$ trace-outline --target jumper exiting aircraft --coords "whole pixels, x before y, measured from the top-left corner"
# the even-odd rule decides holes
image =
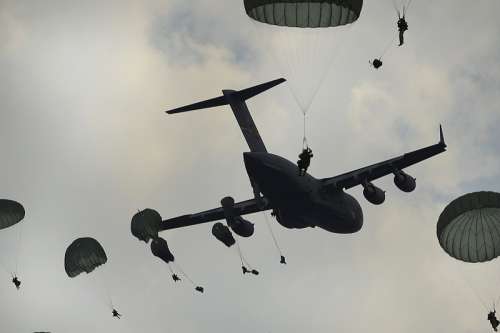
[[[416,186],[415,179],[402,170],[442,152],[446,150],[442,129],[440,126],[440,141],[436,144],[378,163],[330,178],[317,179],[307,173],[302,177],[296,164],[280,156],[268,153],[246,105],[246,100],[285,81],[286,80],[282,78],[239,91],[223,90],[222,96],[171,110],[166,112],[172,114],[225,105],[229,104],[251,151],[243,153],[244,162],[254,194],[253,199],[235,203],[231,197],[226,197],[221,200],[221,207],[194,214],[185,215],[165,220],[161,224],[159,231],[190,226],[225,219],[232,230],[240,236],[247,237],[253,235],[253,224],[241,217],[245,215],[262,211],[271,210],[280,224],[287,228],[297,228],[318,227],[331,232],[345,234],[358,232],[363,224],[363,213],[358,201],[343,191],[359,185],[364,187],[363,195],[371,204],[379,205],[385,201],[385,192],[371,182],[386,175],[393,174],[395,185],[404,192],[412,192]],[[220,240],[225,238],[222,231],[220,235],[213,234]]]

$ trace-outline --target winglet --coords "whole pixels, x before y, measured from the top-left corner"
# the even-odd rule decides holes
[[[443,145],[445,147],[447,146],[445,142],[442,128],[442,126],[440,123],[440,139],[439,144]]]

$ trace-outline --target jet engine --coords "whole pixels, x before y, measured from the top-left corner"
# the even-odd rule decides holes
[[[249,237],[253,235],[254,231],[254,224],[244,219],[240,216],[236,216],[234,209],[234,199],[231,197],[226,197],[221,200],[221,204],[224,211],[225,218],[230,228],[237,234],[242,237]]]
[[[412,192],[416,187],[416,179],[411,176],[400,170],[397,170],[394,174],[394,183],[401,191],[406,192]]]
[[[219,222],[218,222],[213,225],[212,229],[212,233],[215,237],[216,238],[223,243],[228,247],[230,247],[235,244],[235,240],[231,232],[228,227],[223,224]]]
[[[366,199],[371,203],[375,205],[379,205],[383,203],[385,200],[385,192],[371,183],[372,182],[367,182],[362,186],[364,187],[363,194]]]

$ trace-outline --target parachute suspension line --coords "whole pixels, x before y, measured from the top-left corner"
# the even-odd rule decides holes
[[[110,291],[109,290],[107,282],[104,275],[104,272],[99,271],[101,270],[96,270],[95,278],[100,284],[102,288],[103,288],[107,298],[108,304],[108,305],[112,311],[114,309],[113,302]]]
[[[300,52],[299,45],[303,45],[307,39],[303,37],[304,31],[294,31],[293,33],[297,34],[296,39],[298,40],[294,41],[291,35],[292,31],[284,29],[282,33],[285,37],[287,46],[286,44],[285,51],[287,47],[291,51],[286,54],[281,55],[281,59],[282,58],[287,60],[287,67],[283,76],[287,73],[289,73],[291,77],[287,85],[291,94],[292,95],[300,110],[303,114],[307,112],[307,108],[302,102],[293,87],[293,83],[304,78],[301,77],[298,65],[304,64],[304,52]],[[274,58],[278,64],[281,63],[278,59]]]
[[[488,311],[489,310],[487,306],[485,301],[483,299],[479,294],[475,288],[473,288],[470,282],[465,275],[462,275],[467,284],[469,288],[473,292],[477,299],[481,304],[484,308],[484,309]]]
[[[494,301],[493,306],[494,304],[494,310],[496,307],[496,303],[497,305],[500,301],[500,296]]]
[[[306,149],[308,146],[307,138],[306,133],[306,113],[304,113],[303,116],[303,149]]]
[[[94,286],[97,286],[99,292],[99,296],[100,302],[104,303],[104,304],[112,310],[113,310],[113,302],[106,284],[104,280],[104,278],[99,271],[99,269],[96,269],[91,275],[94,282],[93,281]],[[104,297],[103,295],[104,292]]]
[[[381,54],[379,58],[381,61],[382,59],[386,54],[390,48],[393,44],[395,40],[397,35],[395,34],[394,34],[392,39],[391,40],[387,45]]]
[[[278,27],[279,34],[283,35],[287,45],[284,48],[285,54],[281,54],[281,58],[285,59],[287,67],[283,75],[288,72],[291,76],[292,80],[298,79],[297,67],[293,65],[299,63],[300,63],[300,55],[299,50],[298,43],[293,41],[293,39],[291,36],[292,31]],[[278,59],[274,56],[276,63],[280,64],[282,62]],[[271,48],[268,49],[271,50]]]
[[[174,261],[173,262],[179,272],[191,283],[194,288],[195,286],[195,290],[201,293],[205,292],[204,291],[204,288],[198,285],[191,279],[189,275],[186,274],[179,264]]]
[[[20,256],[20,252],[22,248],[22,241],[23,229],[24,223],[21,223],[18,235],[17,247],[15,256],[16,256],[15,266],[15,270],[14,272],[17,276],[18,272],[19,260]]]
[[[99,272],[98,274],[100,275],[99,278],[103,286],[109,302],[109,304],[112,310],[113,310],[113,303],[110,291],[106,280],[104,274],[104,272]]]
[[[398,4],[398,2],[397,0],[393,0],[393,5],[398,15],[398,18],[405,17],[407,12],[413,0],[406,0],[408,1],[400,0]]]
[[[284,75],[287,73],[295,78],[296,76],[296,68],[292,64],[297,62],[298,58],[298,51],[296,45],[292,42],[292,38],[290,36],[290,32],[282,27],[274,27],[274,35],[279,37],[280,40],[284,38],[289,49],[288,51],[285,47],[284,53],[277,54],[272,51],[272,40],[270,46],[269,43],[263,43],[269,45],[264,45],[264,51],[269,57],[273,59],[274,63],[277,64],[278,71],[281,77],[286,77],[288,80],[288,75]],[[258,27],[261,25],[254,20],[250,18],[248,18],[251,22],[254,29],[255,35],[259,37],[260,42],[267,40],[265,38],[261,38],[262,34],[261,28]]]
[[[168,268],[170,271],[173,276],[175,273],[170,265],[170,263],[167,263]]]
[[[280,260],[283,261],[284,261],[284,257],[285,258],[281,249],[279,245],[276,237],[273,231],[268,218],[267,214],[264,211],[263,213],[266,224],[271,235],[275,246],[280,256]]]
[[[405,4],[407,5],[403,7],[403,17],[405,16],[413,0],[408,0],[407,4]]]
[[[399,19],[401,16],[401,12],[399,4],[398,5],[397,0],[393,0],[393,6],[398,16]]]
[[[173,261],[172,263],[174,264],[179,272],[194,286],[196,286],[196,285],[192,279],[188,276],[177,262]],[[174,272],[171,269],[172,273]],[[170,265],[168,265],[169,267],[170,269]]]
[[[275,31],[275,35],[279,36],[279,39],[285,39],[289,50],[285,50],[285,54],[277,54],[272,51],[272,45],[268,45],[264,48],[264,52],[273,59],[274,63],[278,64],[277,68],[279,73],[281,77],[285,77],[288,81],[290,75],[292,80],[297,78],[296,68],[291,64],[297,63],[299,58],[298,51],[296,44],[292,42],[292,38],[290,36],[291,31],[287,31],[281,27],[276,27]],[[301,104],[299,99],[294,92],[289,81],[286,85],[298,106],[302,110]],[[262,33],[259,29],[259,24],[255,20],[248,18],[252,23],[256,35],[260,37]]]
[[[239,243],[236,237],[235,238],[237,249],[240,259],[242,266],[246,266],[251,270],[252,268],[250,264],[248,262],[243,255],[243,254],[240,247]]]
[[[238,241],[237,240],[238,235],[236,238],[235,236],[235,241],[242,266],[243,274],[250,273],[254,275],[258,275],[260,273],[252,267],[248,262],[243,255],[243,254]]]
[[[0,266],[6,274],[11,276],[13,279],[13,273],[11,269],[13,267],[10,267],[10,270],[7,264],[2,257],[1,259],[0,257]]]
[[[350,24],[346,26],[338,29],[343,29],[344,36],[337,44],[335,48],[338,52],[330,52],[333,54],[331,56],[329,51],[327,57],[323,58],[326,64],[326,68],[319,74],[320,78],[316,83],[313,88],[312,93],[308,102],[304,106],[300,106],[303,113],[308,113],[316,97],[324,82],[332,68],[335,61],[340,54],[343,46],[347,39],[345,36],[347,32],[351,30],[353,25]],[[315,61],[316,56],[321,53],[320,49],[321,41],[325,38],[320,36],[324,32],[321,28],[317,31],[313,29],[313,36],[309,39],[312,41],[308,48],[310,50],[309,54],[309,58],[307,60],[308,65],[313,66]],[[305,42],[300,43],[304,44]]]

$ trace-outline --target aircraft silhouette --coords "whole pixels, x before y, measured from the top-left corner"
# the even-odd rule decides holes
[[[226,197],[221,200],[221,207],[194,214],[185,215],[165,220],[161,224],[160,231],[189,226],[225,219],[232,230],[240,236],[247,237],[253,235],[253,224],[240,216],[273,209],[273,214],[281,225],[287,228],[319,227],[330,232],[347,234],[359,231],[363,224],[363,212],[357,200],[343,191],[358,185],[365,187],[363,193],[366,199],[373,204],[379,205],[385,201],[385,192],[374,185],[372,181],[390,174],[394,174],[394,183],[401,191],[410,192],[416,188],[415,179],[401,170],[445,151],[446,147],[441,126],[440,127],[440,141],[436,144],[378,163],[339,175],[331,178],[317,179],[309,174],[301,175],[296,164],[280,156],[268,153],[247,107],[246,100],[285,81],[283,78],[238,91],[230,90],[222,90],[222,96],[167,111],[168,115],[229,104],[251,151],[243,153],[244,162],[254,194],[253,199],[235,203],[231,197]],[[226,236],[214,234],[220,241]]]

